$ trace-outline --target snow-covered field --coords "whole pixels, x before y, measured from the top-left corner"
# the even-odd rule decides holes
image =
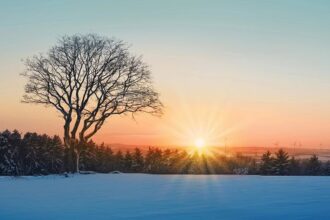
[[[0,177],[0,219],[73,219],[77,220],[84,219],[144,219],[148,220],[171,219],[215,219],[219,220],[226,219],[262,219],[266,220],[273,219],[330,219],[330,177],[274,177],[248,176],[162,175],[130,174],[96,174],[94,175],[79,175],[68,178],[57,176],[12,178],[8,177]]]

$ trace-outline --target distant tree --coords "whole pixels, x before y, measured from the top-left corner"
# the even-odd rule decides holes
[[[313,155],[308,161],[306,165],[306,174],[311,175],[320,175],[321,173],[321,163],[316,155]]]
[[[62,171],[63,163],[63,146],[59,137],[58,136],[50,137],[47,135],[39,135],[36,133],[27,132],[24,136],[21,142],[21,145],[19,149],[19,161],[21,165],[22,172],[25,175],[45,174],[54,173],[58,173]]]
[[[22,164],[23,164],[25,172],[28,175],[39,174],[43,174],[47,173],[45,169],[46,165],[44,160],[46,159],[47,161],[47,157],[46,152],[42,151],[47,147],[45,145],[47,144],[45,139],[48,137],[42,137],[40,136],[36,133],[29,133],[29,132],[24,135],[22,142],[22,147],[20,151],[21,153]]]
[[[135,148],[134,152],[132,156],[132,171],[135,172],[143,172],[144,170],[144,158],[140,149],[139,148]]]
[[[154,173],[160,173],[162,172],[163,164],[162,156],[163,154],[162,150],[158,148],[149,148],[146,154],[145,159],[145,168],[147,172]]]
[[[7,130],[1,133],[0,134],[0,174],[5,175],[20,175],[21,173],[20,165],[18,160],[19,156],[18,152],[20,145],[21,140],[21,136],[18,131],[11,132]]]
[[[62,115],[64,122],[64,144],[67,149],[69,168],[74,172],[79,170],[80,146],[87,142],[98,132],[109,117],[122,114],[142,112],[159,115],[162,111],[162,105],[159,99],[158,93],[153,89],[150,70],[140,57],[133,56],[128,51],[126,44],[122,42],[92,34],[84,35],[63,36],[55,46],[50,49],[46,55],[35,56],[26,60],[26,70],[23,75],[28,79],[25,88],[25,94],[22,101],[26,103],[35,103],[53,107]]]
[[[163,174],[242,174],[285,175],[330,175],[330,161],[324,162],[320,161],[316,155],[308,159],[297,159],[294,157],[289,158],[288,154],[282,150],[277,151],[274,158],[269,151],[263,154],[259,165],[254,158],[240,154],[230,157],[215,153],[210,158],[208,155],[199,153],[191,154],[183,150],[175,150],[156,148],[149,148],[145,155],[138,147],[133,152],[128,151],[124,154],[120,150],[114,153],[110,147],[90,141],[80,146],[80,170],[91,171],[106,173],[115,170],[126,172],[141,172]],[[16,130],[12,132],[7,130],[0,133],[0,175],[45,175],[59,173],[63,171],[63,161],[65,150],[60,137],[56,136],[52,137],[30,132],[25,133],[22,138],[21,134]]]
[[[123,172],[125,169],[125,160],[123,154],[121,150],[117,151],[117,152],[114,157],[115,166],[114,167],[115,170]]]
[[[274,160],[271,155],[270,151],[268,151],[262,155],[261,159],[260,170],[260,174],[264,175],[268,175],[273,174],[274,170],[273,164],[274,166]]]
[[[182,152],[176,151],[178,154],[174,157],[174,161],[172,164],[174,165],[173,170],[174,173],[186,174],[189,173],[189,170],[192,162],[191,159],[190,155],[186,152],[188,151],[180,151]]]
[[[183,151],[175,150],[171,150],[173,151],[168,151],[163,154],[165,154],[164,158],[166,158],[166,162],[165,163],[167,167],[167,169],[166,167],[168,173],[181,173],[183,168],[182,167],[183,164],[185,160],[185,156],[183,155]]]
[[[211,168],[209,163],[208,156],[204,154],[203,153],[200,157],[200,163],[201,169],[203,174],[210,174],[211,172]]]
[[[62,142],[60,137],[56,135],[50,140],[50,146],[48,150],[47,149],[48,158],[47,162],[48,166],[47,169],[48,169],[50,173],[61,173],[59,172],[63,171],[63,162],[64,151]]]
[[[278,152],[275,153],[276,156],[274,162],[275,174],[278,175],[288,175],[289,171],[289,157],[288,153],[283,150],[284,149],[279,149]]]
[[[102,165],[100,165],[100,170],[101,168],[104,172],[108,172],[113,171],[117,168],[115,168],[117,161],[113,151],[110,147],[105,147],[107,146],[102,145],[100,149],[102,150],[99,153],[100,159],[98,160],[102,161]],[[121,162],[121,160],[117,160],[120,162]],[[121,158],[121,154],[119,157]]]
[[[301,174],[301,170],[299,161],[292,156],[289,161],[289,170],[288,174],[291,175],[299,175]]]
[[[124,168],[125,172],[131,172],[132,170],[133,159],[131,153],[128,151],[127,150],[124,158]]]
[[[328,161],[324,163],[323,170],[323,174],[329,176],[330,174],[330,161]]]
[[[235,173],[238,174],[256,173],[256,163],[254,159],[250,157],[242,155],[241,153],[237,153],[236,156],[231,158],[231,162],[232,166],[230,170]]]
[[[171,163],[172,151],[169,149],[165,149],[164,151],[163,149],[162,156],[161,171],[159,172],[164,173],[168,173],[170,172],[170,168],[172,164]]]
[[[188,160],[189,167],[188,172],[190,174],[202,174],[204,171],[204,163],[203,159],[199,153],[198,152],[194,152],[190,157]]]
[[[257,162],[255,158],[251,158],[251,161],[249,165],[248,166],[248,174],[250,174],[254,175],[258,174],[258,170],[259,172],[258,167],[259,169]]]

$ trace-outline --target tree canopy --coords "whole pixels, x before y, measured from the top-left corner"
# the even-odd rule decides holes
[[[150,71],[148,65],[142,60],[141,56],[135,56],[130,53],[127,44],[121,41],[92,34],[83,35],[63,36],[47,53],[34,56],[26,60],[26,70],[23,74],[27,79],[24,96],[22,102],[40,104],[53,107],[61,114],[64,120],[64,143],[66,147],[71,149],[72,153],[76,158],[76,163],[79,163],[79,150],[78,146],[89,141],[102,127],[110,116],[131,113],[134,117],[135,113],[142,112],[161,116],[163,106],[159,98],[158,92],[154,89]]]
[[[44,55],[35,56],[26,60],[26,70],[24,74],[28,81],[25,87],[25,94],[23,97],[23,102],[41,104],[53,107],[62,114],[64,121],[64,135],[65,141],[78,138],[82,141],[86,142],[101,128],[104,123],[110,116],[129,113],[145,112],[158,115],[162,113],[162,105],[159,99],[159,95],[153,88],[150,71],[147,64],[143,62],[141,57],[132,55],[129,53],[127,45],[121,41],[111,39],[93,34],[81,35],[65,36],[60,39],[57,44],[53,47]]]

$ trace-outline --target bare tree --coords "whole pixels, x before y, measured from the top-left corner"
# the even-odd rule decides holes
[[[79,145],[87,142],[98,132],[110,116],[131,113],[143,112],[158,115],[162,115],[162,104],[159,99],[159,95],[154,89],[152,85],[151,74],[147,65],[142,61],[141,57],[134,56],[129,53],[127,45],[123,42],[92,34],[82,35],[65,36],[60,39],[57,44],[48,51],[46,55],[41,55],[35,56],[26,60],[26,70],[23,74],[27,79],[27,83],[25,87],[25,94],[22,101],[26,103],[32,103],[41,104],[54,107],[63,116],[64,122],[64,144],[71,151],[76,163],[73,166],[73,171],[79,171]]]

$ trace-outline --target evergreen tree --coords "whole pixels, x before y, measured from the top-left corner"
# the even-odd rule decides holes
[[[48,166],[47,168],[50,174],[51,173],[59,173],[63,171],[63,167],[64,163],[63,160],[64,152],[64,148],[60,137],[56,135],[50,140],[50,148],[48,152],[49,158],[47,162],[48,162]]]
[[[132,156],[132,171],[135,172],[143,172],[144,170],[144,158],[140,149],[139,148],[135,148],[134,152]]]
[[[114,161],[115,161],[114,168],[115,170],[123,172],[124,170],[125,164],[124,157],[121,150],[120,150],[115,154]]]
[[[193,154],[189,154],[185,151],[155,148],[149,148],[144,157],[141,150],[137,148],[132,152],[128,151],[124,154],[119,150],[115,155],[111,148],[103,144],[99,145],[91,141],[79,146],[80,156],[80,170],[100,172],[106,173],[112,171],[117,170],[125,172],[140,172],[170,174],[207,174],[211,173],[220,174],[244,174],[283,175],[330,175],[330,161],[326,162],[321,162],[315,154],[309,160],[297,159],[294,157],[289,158],[288,154],[281,149],[276,154],[275,159],[268,150],[262,156],[260,166],[258,166],[254,158],[238,154],[233,157],[227,157],[216,153],[211,157],[197,153]],[[0,133],[0,175],[45,175],[55,173],[60,173],[64,171],[63,161],[65,150],[60,137],[56,136],[52,137],[29,132],[22,137],[18,131],[11,132],[7,130]]]
[[[132,172],[132,169],[133,159],[131,154],[128,150],[125,155],[124,162],[124,168],[125,172]]]
[[[95,160],[97,160],[97,164],[96,166],[98,171],[106,173],[109,172],[116,170],[121,170],[123,168],[118,166],[116,168],[115,164],[117,163],[116,157],[110,147],[107,147],[103,144],[99,147],[98,148]],[[121,162],[122,159],[120,159],[122,156],[120,151],[118,156],[117,154],[117,157],[121,157],[118,160],[118,162]]]
[[[293,155],[289,161],[289,173],[287,174],[292,175],[300,175],[301,171],[299,161],[295,159],[295,158]]]
[[[324,170],[322,170],[324,175],[325,175],[329,176],[330,174],[330,161],[328,161],[324,164],[323,169]]]
[[[276,157],[274,161],[275,174],[278,175],[288,175],[289,171],[289,157],[288,153],[286,153],[283,149],[279,149],[278,153],[277,151],[276,153]]]
[[[149,148],[145,158],[145,165],[148,172],[153,173],[161,173],[162,171],[163,164],[162,157],[163,151],[158,148]]]
[[[181,173],[182,171],[182,162],[185,161],[185,157],[182,152],[181,152],[178,150],[173,150],[170,155],[168,161],[169,164],[167,170],[168,168],[168,173]]]
[[[260,174],[265,175],[269,175],[273,174],[274,170],[273,164],[274,166],[274,160],[271,155],[270,151],[268,151],[262,155],[261,160],[260,170]]]
[[[311,175],[320,175],[321,173],[321,163],[316,155],[314,155],[308,160],[306,168],[306,174]]]
[[[188,174],[189,172],[190,167],[192,162],[191,159],[190,155],[186,152],[188,151],[181,151],[175,158],[175,163],[172,163],[175,165],[174,168],[173,172],[176,173],[184,174]]]
[[[20,166],[18,160],[18,150],[20,143],[21,137],[20,135],[17,131],[11,132],[7,130],[1,133],[0,134],[0,174],[3,175],[20,175]]]
[[[46,143],[41,143],[42,141],[40,137],[35,133],[26,133],[23,138],[22,143],[23,141],[22,147],[20,151],[20,155],[23,166],[23,169],[26,175],[30,175],[41,174],[42,170],[42,169],[45,165],[46,164],[42,164],[41,158],[43,157],[41,151],[41,145],[43,145]]]
[[[165,149],[162,154],[162,156],[161,161],[162,159],[161,166],[161,171],[159,172],[164,173],[169,173],[171,168],[170,168],[172,164],[171,163],[172,151],[169,149]]]

